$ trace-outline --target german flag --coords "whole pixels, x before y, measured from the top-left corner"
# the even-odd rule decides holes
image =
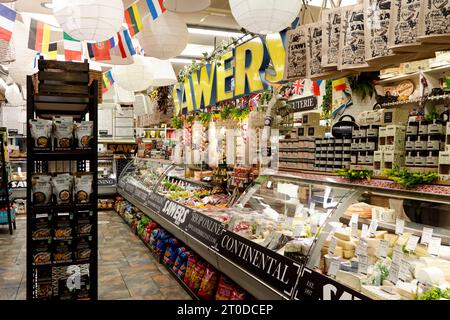
[[[30,29],[29,33],[28,48],[40,52],[46,52],[50,44],[51,26],[43,22],[33,19],[31,19]]]
[[[128,8],[125,12],[125,20],[128,26],[128,28],[132,37],[136,35],[143,28],[142,23],[142,22],[138,8],[136,4],[133,4],[132,6]]]

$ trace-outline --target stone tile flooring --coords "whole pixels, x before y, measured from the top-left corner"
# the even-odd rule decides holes
[[[166,269],[156,261],[145,246],[114,211],[99,212],[99,292],[99,300],[116,300],[120,299],[133,300],[181,300],[190,299],[190,297],[173,277],[169,275]],[[25,261],[26,257],[26,222],[24,217],[18,216],[17,221],[17,229],[12,237],[6,226],[0,226],[0,300],[26,299]]]

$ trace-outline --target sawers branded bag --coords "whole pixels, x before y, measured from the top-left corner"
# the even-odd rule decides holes
[[[307,28],[303,25],[293,30],[289,30],[287,33],[287,41],[285,66],[285,73],[284,78],[289,81],[307,77],[306,76],[306,50],[307,32]]]
[[[356,5],[346,8],[342,8],[341,26],[340,45],[340,52],[338,60],[338,70],[364,68],[370,67],[365,60],[365,49],[364,26],[364,9],[363,5]]]
[[[446,43],[450,48],[450,0],[421,0],[421,3],[419,17],[418,40],[422,42],[433,43]]]
[[[332,9],[327,9],[322,12],[322,54],[321,67],[337,67],[338,63],[339,49],[339,44],[341,29],[341,16],[342,8],[336,8]]]
[[[306,78],[313,80],[317,78],[319,79],[323,79],[333,73],[333,68],[332,70],[326,69],[322,67],[322,22],[319,22],[306,25],[307,35],[306,58]]]

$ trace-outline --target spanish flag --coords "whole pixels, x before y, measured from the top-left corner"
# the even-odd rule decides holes
[[[346,79],[347,78],[342,78],[335,80],[332,83],[332,87],[333,85],[334,90],[338,91],[342,91],[346,89],[347,88]]]
[[[125,20],[128,26],[128,28],[132,37],[136,35],[143,28],[142,23],[142,22],[138,8],[136,4],[137,3],[135,3],[125,11]]]
[[[48,52],[48,48],[50,44],[51,26],[43,22],[33,19],[31,19],[30,29],[29,33],[28,48],[40,52]]]

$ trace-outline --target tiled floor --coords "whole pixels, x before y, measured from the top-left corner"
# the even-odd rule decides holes
[[[164,267],[158,264],[141,241],[131,232],[129,228],[115,212],[99,212],[99,299],[104,300],[129,299],[143,300],[190,299],[190,297]],[[9,235],[7,227],[0,226],[0,300],[25,299],[25,259],[26,255],[25,230],[25,220],[22,216],[17,218],[17,229],[13,236]]]

